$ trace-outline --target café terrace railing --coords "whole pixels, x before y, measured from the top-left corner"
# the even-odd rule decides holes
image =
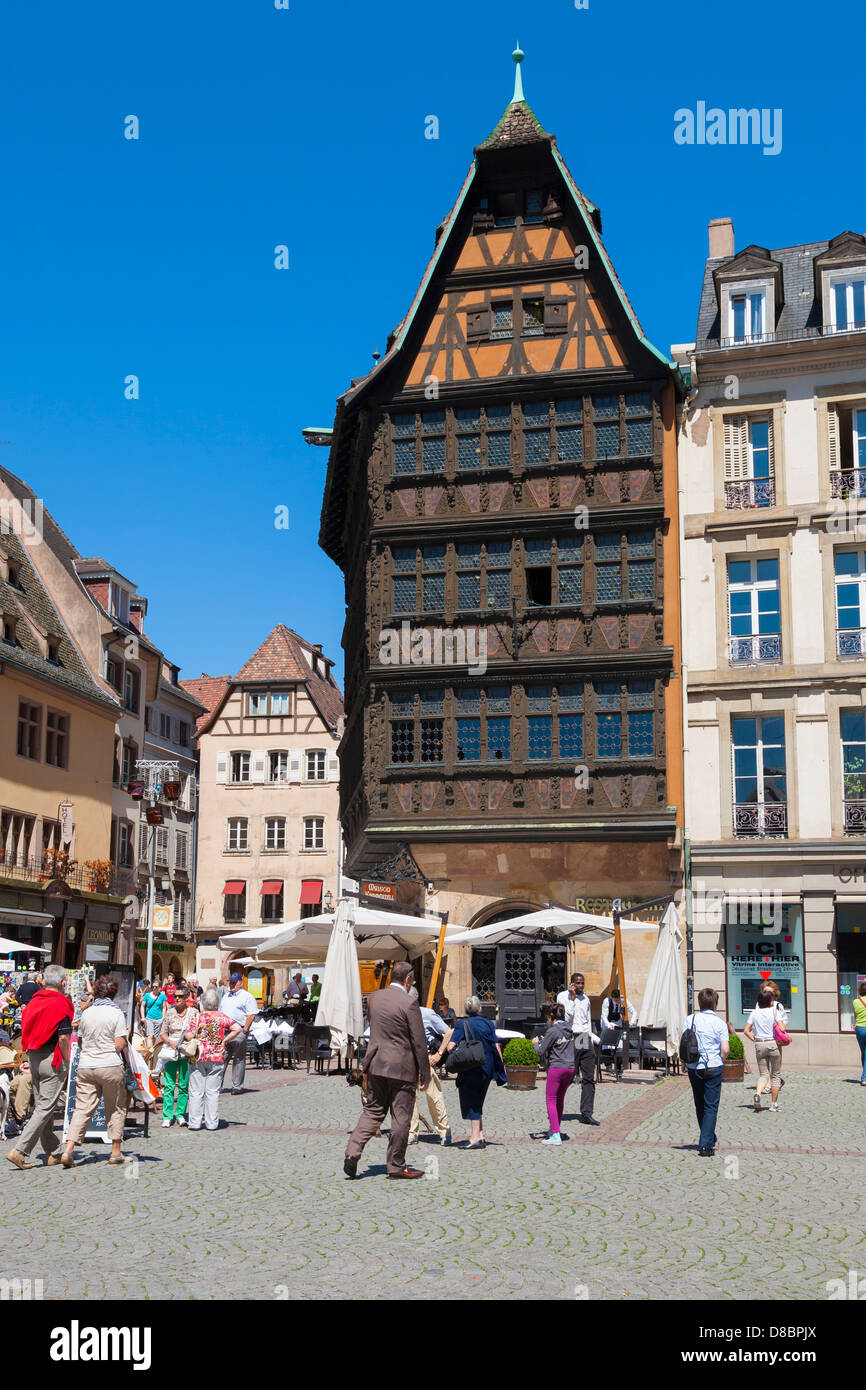
[[[785,803],[734,803],[734,832],[737,837],[746,838],[787,838],[787,807]]]

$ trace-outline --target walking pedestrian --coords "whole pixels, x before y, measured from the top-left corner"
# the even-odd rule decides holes
[[[859,1047],[861,1060],[861,1085],[866,1087],[866,980],[859,984],[858,997],[853,1000],[853,1007],[855,1023],[855,1033]]]
[[[160,1041],[169,1053],[163,1064],[164,1078],[162,1127],[170,1127],[175,1118],[181,1128],[187,1124],[186,1116],[188,1100],[189,1070],[189,1059],[181,1050],[181,1046],[192,1023],[192,1017],[195,1012],[190,1005],[188,989],[183,985],[176,988],[174,1007],[168,1008],[163,1018]]]
[[[231,973],[229,980],[229,989],[218,1006],[231,1021],[239,1024],[241,1031],[226,1044],[225,1053],[226,1062],[232,1061],[232,1078],[231,1093],[235,1095],[242,1094],[246,1062],[247,1037],[254,1018],[258,1012],[258,1005],[253,995],[242,987],[242,976],[238,973]]]
[[[367,1087],[361,1116],[348,1141],[343,1167],[348,1178],[356,1177],[358,1161],[366,1144],[377,1132],[386,1112],[390,1111],[391,1125],[387,1154],[387,1177],[395,1179],[423,1178],[423,1172],[406,1164],[405,1158],[416,1088],[425,1092],[431,1076],[428,1049],[419,1007],[408,995],[414,985],[412,966],[403,960],[393,966],[390,983],[386,988],[368,996],[370,1016],[370,1037],[362,1067],[367,1076]]]
[[[76,1082],[76,1104],[67,1135],[66,1149],[59,1159],[65,1168],[74,1168],[74,1150],[84,1137],[101,1099],[104,1105],[107,1132],[111,1141],[109,1164],[117,1165],[132,1161],[130,1156],[122,1153],[122,1141],[128,1101],[123,1054],[128,1042],[127,1025],[124,1012],[113,1003],[119,987],[118,979],[105,974],[94,981],[93,1003],[79,1021],[77,1035],[80,1050]]]
[[[775,1024],[779,1023],[784,1029],[787,1022],[787,1013],[770,988],[766,986],[759,991],[755,1006],[749,1016],[744,1029],[745,1036],[754,1044],[759,1074],[752,1103],[757,1114],[762,1110],[761,1097],[768,1089],[771,1093],[770,1112],[778,1112],[779,1092],[784,1082],[781,1076],[782,1050],[774,1035]]]
[[[724,1060],[729,1055],[729,1036],[726,1024],[715,1015],[719,994],[713,989],[705,988],[700,991],[698,998],[698,1010],[686,1019],[683,1032],[693,1029],[697,1040],[698,1058],[696,1062],[686,1062],[700,1133],[698,1154],[702,1157],[713,1157],[717,1140],[715,1126],[720,1102]]]
[[[447,1026],[439,1013],[432,1009],[421,1007],[420,1011],[429,1053],[430,1069],[430,1080],[425,1093],[431,1118],[435,1127],[439,1141],[443,1146],[451,1143],[451,1133],[441,1083],[435,1069],[441,1061],[453,1030]],[[419,1143],[420,1110],[419,1105],[420,1091],[417,1087],[409,1132],[409,1145]],[[413,988],[409,996],[418,1002],[417,991]]]
[[[548,1067],[546,1087],[546,1101],[549,1120],[549,1133],[544,1143],[555,1145],[562,1143],[561,1125],[566,1093],[575,1076],[574,1063],[574,1037],[571,1025],[565,1022],[565,1007],[561,1004],[543,1005],[542,1014],[550,1024],[542,1037],[536,1037],[532,1041],[539,1058],[548,1060]]]
[[[54,1120],[57,1104],[64,1090],[68,1073],[69,1044],[74,1012],[72,1004],[65,992],[67,970],[59,965],[49,965],[43,970],[44,987],[33,995],[22,1016],[22,1048],[27,1051],[34,1099],[34,1110],[12,1150],[7,1153],[8,1160],[21,1170],[33,1168],[30,1157],[37,1142],[41,1142],[46,1158],[46,1166],[53,1166],[60,1161],[56,1153],[61,1144],[54,1133]]]
[[[166,994],[160,987],[158,979],[148,986],[142,998],[142,1014],[144,1026],[145,1037],[157,1039],[162,1031],[162,1020],[167,1004]]]
[[[585,993],[585,977],[577,971],[571,978],[569,988],[558,995],[556,1002],[564,1008],[564,1021],[571,1024],[575,1039],[574,1058],[575,1072],[579,1070],[581,1078],[581,1090],[579,1122],[585,1125],[597,1126],[601,1123],[593,1115],[596,1086],[596,1050],[601,1040],[592,1030],[590,997]]]
[[[219,1124],[219,1100],[226,1060],[226,1045],[243,1032],[240,1024],[231,1020],[220,1008],[217,988],[210,987],[203,993],[200,1013],[188,1011],[189,1021],[186,1040],[198,1042],[197,1056],[190,1066],[189,1081],[189,1106],[188,1127],[192,1130],[200,1130],[203,1120],[205,1129],[216,1130]]]
[[[505,1085],[506,1077],[501,1051],[493,1022],[481,1016],[481,1002],[477,996],[471,996],[464,1001],[465,1017],[456,1021],[447,1049],[450,1054],[462,1042],[482,1042],[485,1058],[482,1064],[457,1073],[456,1083],[462,1118],[470,1120],[471,1136],[464,1148],[476,1150],[487,1146],[483,1128],[483,1108],[490,1082],[495,1080],[497,1085]]]

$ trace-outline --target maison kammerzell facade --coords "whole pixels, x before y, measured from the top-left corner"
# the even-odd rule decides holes
[[[576,186],[555,145],[523,99],[519,66],[515,95],[492,134],[480,146],[454,206],[436,233],[435,249],[408,313],[390,337],[382,360],[337,401],[319,542],[346,575],[346,731],[340,748],[342,819],[351,876],[398,879],[400,900],[449,913],[449,920],[471,928],[554,901],[606,912],[615,896],[633,902],[678,890],[681,884],[682,694],[680,683],[675,424],[680,380],[666,358],[647,341],[601,241],[601,212]],[[456,1002],[474,989],[509,1017],[536,1017],[539,1002],[579,962],[596,997],[610,986],[612,950],[597,948],[450,952],[442,988]],[[656,936],[653,930],[626,936],[627,984],[638,1006]]]

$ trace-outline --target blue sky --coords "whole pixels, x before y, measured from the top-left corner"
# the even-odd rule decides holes
[[[332,422],[336,396],[365,371],[406,308],[477,145],[494,125],[512,95],[514,40],[521,42],[526,98],[557,143],[578,184],[602,208],[605,243],[650,338],[662,349],[693,337],[709,218],[732,215],[738,248],[754,242],[772,247],[866,229],[859,165],[863,99],[855,73],[835,84],[836,63],[813,62],[819,15],[800,0],[760,15],[747,0],[711,7],[595,0],[579,11],[571,0],[350,4],[291,0],[288,12],[268,0],[148,0],[147,5],[8,0],[0,21],[4,69],[0,106],[3,209],[0,224],[0,458],[34,487],[83,555],[101,555],[133,579],[150,601],[148,633],[188,675],[235,671],[279,620],[322,643],[342,669],[343,578],[316,546],[326,451],[305,446],[301,427]],[[683,147],[673,142],[674,111],[698,103],[782,109],[783,150],[771,157],[754,147]],[[830,27],[852,53],[862,50],[865,19],[853,0],[838,0]],[[140,140],[124,139],[124,117],[139,116]],[[277,244],[289,246],[290,269],[273,269]],[[274,529],[274,508],[289,507],[289,531]],[[140,400],[123,398],[128,374],[140,379]],[[439,118],[439,140],[424,139],[424,120]]]

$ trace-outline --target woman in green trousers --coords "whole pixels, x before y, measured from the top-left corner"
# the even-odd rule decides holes
[[[189,1004],[189,992],[185,985],[176,988],[174,1005],[166,1010],[162,1022],[161,1043],[173,1051],[173,1056],[164,1063],[163,1118],[162,1127],[169,1128],[175,1118],[181,1127],[187,1124],[186,1115],[188,1099],[189,1059],[178,1050],[184,1035],[191,1025],[192,1010]]]

